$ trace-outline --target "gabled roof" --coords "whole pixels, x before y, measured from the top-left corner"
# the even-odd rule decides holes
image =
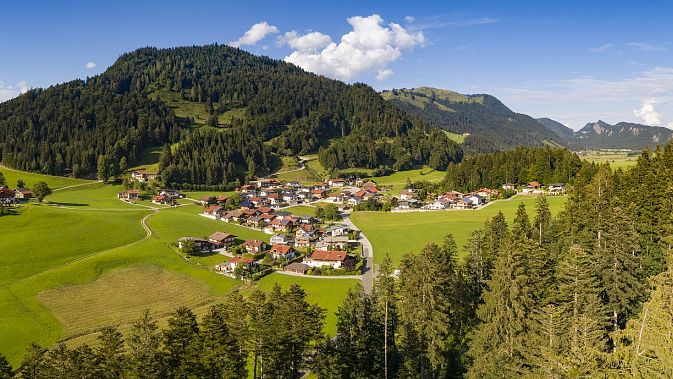
[[[274,244],[270,250],[273,253],[277,253],[282,255],[286,255],[292,252],[293,250],[292,246],[281,244]]]
[[[223,207],[216,205],[212,205],[210,206],[204,210],[204,213],[215,213],[220,211],[224,208]]]
[[[229,261],[230,265],[231,263],[236,264],[241,263],[246,264],[250,264],[255,261],[254,260],[250,258],[241,256],[238,256],[233,258]]]
[[[219,232],[215,232],[208,237],[209,240],[217,241],[221,241],[219,242],[226,240],[226,239],[235,237],[234,235],[217,231]]]
[[[332,261],[339,261],[343,262],[347,257],[347,252],[343,251],[329,251],[315,250],[311,255],[311,260]]]
[[[263,242],[265,241],[257,240],[248,240],[242,245],[252,247],[260,247],[267,243]]]

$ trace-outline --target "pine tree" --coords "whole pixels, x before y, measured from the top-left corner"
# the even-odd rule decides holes
[[[13,377],[13,370],[11,365],[7,359],[4,355],[0,354],[0,379],[9,379]]]
[[[186,358],[187,351],[191,343],[198,337],[199,329],[195,314],[189,309],[185,307],[179,307],[168,320],[168,325],[167,329],[163,331],[164,361],[168,377],[179,377],[181,367]]]
[[[30,379],[36,379],[40,378],[44,375],[48,375],[48,373],[42,372],[44,357],[46,350],[36,343],[31,343],[28,347],[27,352],[23,359],[18,371],[21,378]]]
[[[98,338],[99,345],[96,350],[97,360],[100,371],[100,376],[104,378],[120,378],[124,370],[125,361],[124,350],[124,342],[122,334],[114,327],[109,326],[103,328]]]
[[[398,354],[396,344],[395,332],[398,324],[397,303],[397,292],[395,280],[393,276],[393,266],[389,255],[385,254],[383,261],[379,266],[377,276],[374,283],[373,296],[378,313],[383,323],[383,379],[395,377],[398,358]]]
[[[193,375],[205,377],[218,378],[242,378],[247,376],[245,359],[245,355],[241,354],[242,349],[241,345],[242,341],[235,339],[227,322],[227,315],[223,305],[219,304],[211,307],[201,323],[201,328],[199,342],[191,345],[193,349],[191,353],[199,359],[198,364],[188,368]]]
[[[128,362],[127,375],[143,379],[156,378],[162,376],[162,359],[160,350],[161,340],[161,334],[157,331],[158,327],[156,323],[152,318],[148,310],[143,313],[142,318],[133,323],[129,338],[127,343],[129,352],[127,362]]]
[[[537,236],[536,240],[540,246],[545,247],[551,243],[553,236],[550,229],[551,229],[552,218],[546,197],[544,196],[539,196],[537,202],[536,213],[535,218],[533,223],[533,227],[536,231],[535,235]]]
[[[668,250],[669,264],[668,270],[656,276],[652,280],[653,290],[649,301],[644,304],[639,314],[629,322],[624,330],[617,333],[615,337],[618,343],[617,352],[618,364],[614,376],[645,378],[668,378],[673,377],[673,267],[670,256],[672,250]]]

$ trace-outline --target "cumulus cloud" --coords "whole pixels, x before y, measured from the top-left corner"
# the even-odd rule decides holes
[[[414,22],[415,21],[415,17],[411,16],[405,16],[404,19],[406,23],[410,24]]]
[[[14,84],[7,84],[0,80],[0,103],[11,99],[21,94],[26,93],[29,89],[28,85],[26,81],[20,81]]]
[[[635,117],[641,120],[644,124],[657,126],[661,125],[661,121],[659,113],[655,109],[655,102],[651,101],[645,101],[640,108],[633,111]]]
[[[286,45],[296,50],[308,50],[319,49],[327,47],[332,41],[330,36],[317,32],[311,32],[304,35],[299,35],[299,33],[295,31],[291,31],[285,33],[277,38],[277,43],[279,46]]]
[[[245,45],[254,45],[263,39],[268,35],[278,33],[278,28],[272,25],[270,25],[265,21],[252,25],[250,29],[248,30],[238,39],[229,43],[231,46],[238,47]]]
[[[387,69],[382,69],[378,70],[376,77],[378,81],[385,81],[389,76],[393,74],[393,70],[391,69],[385,68]]]
[[[88,62],[87,64],[86,62],[85,68],[90,70],[91,69],[95,68],[97,66],[95,62]]]
[[[403,52],[411,50],[414,46],[424,46],[425,38],[422,32],[412,32],[395,23],[384,24],[383,18],[375,14],[367,17],[357,16],[348,18],[347,22],[352,26],[352,30],[341,37],[338,43],[328,40],[325,35],[317,32],[301,35],[297,33],[282,36],[287,44],[296,50],[284,58],[288,61],[312,72],[343,80],[352,80],[363,74],[376,72],[383,80],[391,74],[392,70],[387,71],[387,66],[401,58]]]

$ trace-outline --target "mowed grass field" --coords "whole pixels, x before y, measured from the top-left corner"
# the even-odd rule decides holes
[[[397,213],[389,212],[353,212],[350,218],[367,237],[373,245],[375,262],[380,263],[386,253],[390,254],[391,258],[395,264],[399,263],[404,254],[411,252],[418,252],[429,242],[441,243],[445,235],[449,233],[453,234],[462,257],[462,248],[473,231],[482,227],[485,221],[502,211],[508,222],[512,220],[520,203],[524,203],[530,218],[534,213],[537,196],[530,196],[520,195],[510,199],[499,201],[478,210],[452,210],[442,211]],[[566,196],[550,197],[548,199],[552,213],[557,214],[562,208],[566,200]]]
[[[637,161],[637,156],[632,156],[625,152],[598,151],[597,151],[579,155],[582,159],[599,164],[609,163],[609,164],[612,169],[619,169],[625,170],[636,165]]]
[[[349,288],[356,284],[358,280],[329,280],[272,275],[257,283],[248,284],[214,273],[211,269],[215,261],[227,261],[227,257],[219,256],[189,262],[175,252],[177,239],[183,236],[206,236],[217,230],[236,234],[239,239],[261,239],[268,241],[269,236],[261,232],[199,216],[202,208],[191,204],[174,208],[162,208],[156,212],[144,207],[124,203],[115,198],[121,187],[88,181],[31,174],[0,168],[10,182],[20,177],[29,185],[35,179],[44,180],[53,188],[84,184],[54,192],[44,204],[31,203],[17,209],[17,214],[0,218],[0,227],[3,231],[0,246],[0,352],[7,355],[13,365],[18,365],[29,342],[36,342],[48,346],[62,339],[72,344],[94,343],[97,330],[104,325],[117,325],[122,332],[128,331],[132,322],[147,308],[164,325],[169,314],[181,305],[190,306],[199,315],[204,315],[209,306],[217,302],[235,286],[257,286],[268,291],[276,282],[285,288],[292,282],[300,283],[311,300],[327,310],[328,321],[325,330],[334,333],[334,313]],[[139,220],[149,215],[147,222],[153,233],[148,239]]]
[[[46,181],[52,189],[56,189],[68,186],[89,183],[93,181],[81,179],[77,179],[62,177],[57,177],[14,170],[0,165],[0,172],[2,172],[5,177],[8,187],[15,188],[18,179],[22,179],[27,187],[31,188],[37,181]]]
[[[377,183],[381,187],[389,189],[392,194],[398,194],[401,189],[406,185],[407,179],[413,182],[418,181],[438,182],[444,179],[446,173],[442,171],[436,171],[429,167],[425,166],[424,167],[412,170],[396,172],[387,176],[367,178]]]

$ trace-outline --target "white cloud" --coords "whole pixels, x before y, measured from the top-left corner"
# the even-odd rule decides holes
[[[391,69],[385,68],[387,69],[382,69],[378,70],[376,77],[378,81],[385,81],[389,76],[393,74],[393,70]]]
[[[265,21],[252,25],[250,29],[244,33],[245,34],[235,41],[231,41],[229,44],[234,47],[239,47],[245,45],[254,45],[260,41],[268,35],[278,33],[278,28],[272,25],[270,25]]]
[[[277,38],[277,44],[280,46],[286,44],[293,49],[298,50],[303,50],[318,49],[327,47],[332,41],[330,36],[317,32],[311,32],[304,35],[300,35],[295,31],[291,31],[285,33]]]
[[[6,84],[2,81],[0,81],[0,102],[4,102],[27,92],[29,89],[28,85],[26,81],[20,81],[13,85],[10,84]]]
[[[410,24],[414,22],[415,21],[415,17],[411,16],[405,16],[404,19],[406,23]]]
[[[616,47],[616,45],[612,43],[605,43],[605,44],[595,47],[588,49],[591,51],[597,53],[605,52],[611,50]]]
[[[302,36],[293,34],[295,46],[295,51],[285,57],[286,61],[297,65],[309,71],[344,80],[352,80],[366,73],[383,72],[384,78],[391,74],[385,71],[388,65],[401,57],[403,52],[425,43],[425,38],[422,32],[411,32],[395,22],[383,26],[383,19],[375,14],[367,17],[359,16],[351,17],[347,19],[353,30],[342,36],[339,43],[332,42],[326,43],[325,35],[317,32],[310,33]],[[317,33],[309,38],[313,33]]]
[[[655,109],[655,102],[651,101],[645,101],[640,108],[633,111],[635,117],[639,118],[644,124],[657,126],[661,125],[661,121],[659,113]]]
[[[97,66],[95,62],[88,62],[87,64],[86,62],[85,68],[90,70],[91,69],[95,68]]]
[[[631,42],[626,44],[626,47],[627,46],[634,49],[645,52],[662,52],[667,51],[667,47],[665,45],[643,42]]]

